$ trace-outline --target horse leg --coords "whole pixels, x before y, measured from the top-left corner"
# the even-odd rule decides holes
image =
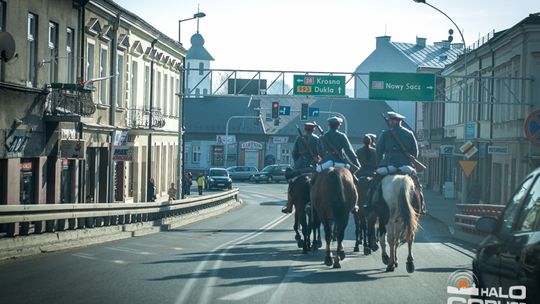
[[[382,251],[381,253],[382,261],[384,265],[388,265],[389,263],[389,257],[386,251],[386,243],[387,235],[386,230],[382,231],[381,230],[380,239],[381,247]]]
[[[415,271],[414,260],[412,253],[412,245],[414,241],[414,236],[409,240],[407,241],[408,245],[408,254],[406,266],[406,269],[408,273],[412,273]]]
[[[295,215],[294,216],[295,220],[294,223],[293,228],[295,232],[295,239],[297,242],[297,246],[298,244],[299,248],[303,248],[300,246],[299,247],[299,242],[301,239],[301,237],[299,231],[299,223],[298,212],[295,211]]]
[[[333,232],[332,224],[327,221],[323,222],[325,233],[326,248],[325,261],[325,265],[330,266],[332,266],[332,255],[330,247],[331,242],[332,238],[332,230]]]
[[[304,239],[301,243],[303,249],[303,253],[305,254],[309,251],[309,247],[310,243],[309,236],[310,233],[309,228],[307,224],[306,213],[303,211],[298,212],[298,208],[296,212],[299,214],[300,222],[300,224],[302,228],[302,232]]]
[[[363,227],[362,214],[358,211],[353,211],[353,217],[355,224],[355,241],[354,252],[359,252],[359,246],[362,242],[362,233],[364,232]]]

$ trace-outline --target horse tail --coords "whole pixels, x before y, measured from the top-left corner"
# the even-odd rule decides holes
[[[337,221],[339,216],[340,218],[344,214],[349,214],[345,210],[345,205],[344,188],[340,174],[338,170],[333,170],[329,172],[329,182],[330,186],[329,189],[334,189],[334,195],[332,198],[331,206],[335,221]]]
[[[412,187],[410,183],[404,182],[400,190],[399,199],[401,203],[400,213],[403,220],[404,228],[403,235],[406,241],[412,240],[419,226],[418,218],[412,204],[413,197],[414,193],[414,189]],[[403,180],[406,181],[406,179]]]

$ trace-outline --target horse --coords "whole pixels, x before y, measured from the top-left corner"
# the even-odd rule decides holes
[[[380,238],[382,250],[382,259],[384,264],[387,265],[386,272],[392,272],[398,266],[397,259],[397,249],[400,244],[407,242],[408,246],[408,254],[406,266],[407,273],[411,273],[415,271],[414,261],[412,253],[412,245],[415,238],[415,234],[419,227],[419,216],[414,209],[413,204],[416,199],[414,182],[410,176],[406,175],[387,175],[381,180],[382,196],[388,206],[389,212],[389,218],[386,224],[386,230]],[[387,237],[390,251],[390,257],[386,252],[386,239]]]
[[[295,210],[295,220],[293,228],[295,232],[295,238],[298,247],[303,249],[303,253],[307,253],[312,248],[318,248],[314,233],[313,247],[311,247],[310,240],[310,222],[309,224],[311,214],[307,213],[308,205],[310,201],[310,195],[311,181],[309,176],[305,174],[295,177],[289,184],[288,195],[288,201],[293,203]],[[302,237],[299,232],[299,227],[301,227],[302,233]]]
[[[336,167],[332,167],[322,170],[317,176],[315,182],[311,190],[311,197],[313,206],[320,218],[324,228],[326,245],[326,251],[324,263],[328,266],[333,266],[333,268],[342,268],[339,261],[345,259],[345,254],[342,243],[344,236],[344,232],[348,223],[350,213],[357,203],[358,196],[353,177],[351,173],[348,169]],[[333,258],[330,246],[332,236],[333,224],[335,224],[337,240],[336,256]]]
[[[378,251],[377,239],[375,231],[375,223],[377,220],[377,215],[373,207],[368,205],[369,199],[369,190],[372,183],[372,177],[364,176],[360,176],[356,185],[359,198],[359,209],[352,212],[355,223],[355,241],[354,252],[359,252],[359,246],[363,244],[364,255],[369,255],[373,251]]]

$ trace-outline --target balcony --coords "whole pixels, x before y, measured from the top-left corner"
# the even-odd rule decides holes
[[[150,113],[152,113],[152,128],[163,128],[165,125],[165,119],[162,113],[160,108],[154,108],[150,111],[149,109],[141,108],[131,108],[129,111],[129,127],[134,128],[140,129],[144,129],[149,128]]]
[[[84,85],[67,83],[52,83],[50,87],[50,92],[47,97],[45,112],[46,120],[53,121],[80,121],[80,116],[90,116],[97,111],[92,99],[92,90],[84,87]]]

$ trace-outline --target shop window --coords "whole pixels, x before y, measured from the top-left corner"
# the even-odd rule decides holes
[[[34,165],[32,159],[21,159],[20,186],[20,200],[21,204],[33,204],[35,201],[35,182]]]

